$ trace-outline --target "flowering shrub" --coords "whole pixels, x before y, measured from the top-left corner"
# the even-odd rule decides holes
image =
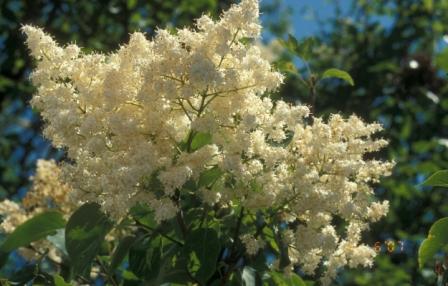
[[[364,155],[386,147],[387,141],[372,136],[382,129],[378,123],[367,124],[354,115],[347,118],[335,113],[326,120],[313,116],[307,106],[292,105],[268,96],[282,84],[283,76],[271,66],[255,43],[260,36],[258,0],[244,0],[228,9],[217,22],[205,15],[198,19],[193,29],[159,30],[154,40],[149,40],[141,33],[132,34],[129,43],[113,54],[84,53],[74,44],[62,47],[39,28],[24,26],[28,46],[38,65],[30,78],[37,89],[31,103],[47,123],[43,133],[57,147],[67,151],[67,159],[57,166],[52,162],[40,161],[33,187],[21,207],[10,201],[3,202],[0,209],[7,218],[1,226],[9,233],[28,216],[57,206],[65,215],[80,206],[69,219],[65,229],[65,246],[56,262],[70,258],[72,270],[66,279],[89,279],[90,262],[102,268],[101,273],[113,284],[126,277],[112,272],[127,258],[129,270],[135,279],[156,284],[171,283],[209,285],[225,285],[244,280],[247,286],[257,279],[277,285],[301,282],[295,271],[312,276],[320,269],[322,284],[328,285],[342,267],[372,266],[375,250],[361,242],[361,233],[387,213],[389,202],[374,202],[372,184],[389,173],[394,163],[368,159]],[[102,259],[101,243],[114,253],[110,261]]]

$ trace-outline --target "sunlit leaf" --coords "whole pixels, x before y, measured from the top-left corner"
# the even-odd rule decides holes
[[[56,234],[57,230],[65,226],[65,222],[62,216],[62,214],[56,211],[48,211],[35,216],[16,228],[6,239],[0,248],[0,251],[4,252],[8,252],[23,246],[27,246],[32,242],[45,238],[50,235]]]
[[[423,185],[435,187],[444,187],[448,188],[448,170],[440,170],[442,171],[438,171],[423,182]]]
[[[204,133],[198,132],[194,137],[191,143],[191,150],[193,151],[197,150],[206,145],[211,143],[212,137],[212,135],[208,133]]]
[[[200,187],[208,186],[213,184],[223,173],[218,167],[214,167],[214,168],[209,169],[201,173],[199,178],[198,185]]]
[[[350,75],[350,74],[345,71],[334,68],[332,68],[325,71],[322,76],[322,79],[329,78],[337,78],[341,79],[345,81],[351,85],[354,86],[354,81]]]
[[[65,281],[61,276],[56,274],[56,276],[55,274],[53,278],[54,280],[54,285],[57,286],[71,286],[71,284],[66,282]]]
[[[418,258],[419,266],[422,268],[438,251],[442,250],[443,247],[448,244],[448,217],[439,220],[434,223],[431,227],[429,231],[428,237],[423,241],[419,249],[418,254]]]
[[[269,272],[269,274],[276,285],[289,286],[306,286],[305,282],[303,281],[301,277],[294,273],[286,274],[288,275],[279,272],[271,271],[273,272]]]

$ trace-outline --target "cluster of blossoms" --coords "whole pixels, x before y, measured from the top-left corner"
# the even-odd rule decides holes
[[[38,214],[42,213],[47,210],[59,210],[67,218],[75,210],[75,206],[69,199],[69,195],[71,188],[61,180],[61,171],[54,160],[37,160],[36,174],[31,178],[32,182],[32,186],[23,199],[20,204],[10,200],[5,200],[0,203],[0,214],[3,220],[0,226],[0,230],[5,233],[11,233],[20,225],[29,219]],[[19,251],[25,258],[32,259],[36,258],[39,254],[44,252],[48,248],[50,257],[55,261],[61,261],[61,252],[48,241],[40,240],[31,244],[36,251],[32,251],[23,248]]]
[[[149,40],[141,33],[132,33],[129,43],[112,54],[82,53],[76,45],[60,46],[40,29],[30,26],[23,27],[32,56],[37,60],[37,67],[31,77],[37,91],[31,103],[41,114],[46,123],[44,134],[56,147],[66,149],[70,161],[61,165],[64,181],[70,186],[72,203],[95,201],[113,218],[122,218],[138,202],[146,203],[152,208],[159,222],[173,218],[183,205],[177,199],[187,181],[197,181],[203,172],[216,168],[223,173],[216,181],[197,190],[197,195],[205,204],[240,205],[250,212],[266,209],[279,210],[287,221],[300,222],[292,229],[286,230],[283,236],[287,242],[291,262],[301,265],[305,272],[312,274],[321,262],[327,270],[323,281],[328,284],[341,266],[370,266],[375,253],[370,247],[360,244],[361,232],[387,212],[388,203],[372,202],[373,190],[370,184],[390,173],[393,163],[365,159],[364,154],[382,149],[388,142],[371,136],[382,129],[379,124],[367,124],[354,115],[346,119],[333,114],[327,122],[311,116],[307,106],[296,106],[280,101],[272,101],[266,94],[277,89],[284,77],[274,70],[261,51],[250,39],[257,39],[260,35],[258,0],[244,0],[238,5],[234,5],[216,21],[205,15],[198,19],[194,29],[180,29],[174,34],[160,29],[153,40]],[[251,234],[242,234],[241,238],[250,256],[264,247],[265,242]],[[343,219],[348,225],[346,233],[337,233],[332,223],[335,217]],[[158,180],[162,188],[153,189],[147,181]],[[205,144],[197,146],[198,138],[207,139]]]

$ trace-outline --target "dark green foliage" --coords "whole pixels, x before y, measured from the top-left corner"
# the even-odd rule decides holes
[[[19,30],[22,24],[30,24],[39,26],[54,36],[57,41],[64,45],[74,41],[86,51],[97,50],[107,52],[116,49],[119,45],[128,41],[130,32],[143,31],[149,37],[153,36],[157,28],[169,25],[180,27],[191,24],[193,19],[204,13],[209,13],[216,18],[221,9],[228,8],[233,1],[227,0],[180,0],[164,1],[160,0],[150,1],[135,0],[121,1],[90,1],[86,0],[54,1],[35,0],[31,1],[13,0],[0,0],[0,130],[0,199],[13,195],[28,186],[29,175],[34,171],[36,159],[52,157],[60,159],[64,153],[55,151],[41,135],[42,123],[27,104],[34,90],[28,79],[33,64],[24,43],[25,38]]]
[[[128,253],[130,249],[136,241],[137,238],[134,236],[125,236],[120,242],[114,252],[112,256],[112,258],[110,266],[110,270],[115,270],[123,261]]]
[[[302,83],[295,73],[289,73],[286,83],[277,95],[291,101],[299,101],[314,105],[314,113],[325,117],[336,111],[347,116],[354,113],[359,115],[367,121],[379,121],[386,129],[381,135],[391,143],[382,153],[373,155],[379,159],[393,159],[397,163],[392,176],[382,181],[376,191],[379,198],[390,200],[390,210],[387,217],[374,225],[363,240],[372,247],[376,242],[391,239],[404,242],[403,250],[391,254],[381,253],[373,270],[345,271],[339,281],[339,285],[435,285],[435,275],[432,271],[434,264],[423,270],[418,268],[417,253],[419,245],[434,221],[448,215],[448,202],[445,189],[439,188],[430,189],[420,184],[434,172],[448,168],[448,149],[439,139],[448,137],[448,119],[447,46],[443,39],[448,23],[448,3],[444,1],[401,1],[397,0],[375,1],[352,0],[349,10],[343,9],[333,0],[336,13],[334,18],[324,23],[329,29],[323,28],[315,37],[319,45],[313,49],[308,64],[312,73],[321,74],[331,66],[348,72],[356,83],[353,87],[330,79],[318,82],[314,97],[310,92],[310,88]],[[298,71],[306,80],[312,79],[306,67],[302,66]],[[279,64],[285,68],[291,56],[285,56]]]
[[[89,274],[90,264],[92,261],[99,253],[101,245],[104,241],[104,238],[111,229],[113,225],[106,215],[102,213],[99,205],[94,203],[87,203],[74,212],[67,223],[65,231],[66,247],[69,255],[72,272],[73,277]]]
[[[191,232],[185,243],[185,254],[189,259],[188,266],[187,266],[191,274],[202,284],[206,284],[209,279],[215,272],[221,248],[217,232],[210,228],[201,228]]]
[[[340,112],[347,116],[355,112],[368,121],[379,121],[386,126],[382,136],[390,140],[390,148],[375,157],[396,160],[397,164],[392,177],[385,180],[376,188],[378,196],[391,202],[390,213],[384,221],[377,223],[364,239],[370,245],[388,238],[404,241],[404,250],[388,254],[380,254],[372,270],[354,270],[343,272],[338,285],[435,285],[435,275],[424,276],[418,266],[417,249],[433,222],[448,215],[448,204],[446,190],[439,188],[430,189],[421,185],[424,179],[438,170],[448,168],[448,149],[437,141],[441,138],[448,138],[448,85],[445,78],[448,68],[448,48],[441,41],[448,25],[448,5],[447,1],[353,0],[350,10],[344,14],[334,1],[336,15],[314,39],[305,41],[289,38],[287,45],[291,52],[307,61],[313,74],[324,75],[327,68],[334,67],[348,72],[356,83],[355,87],[330,79],[320,81],[316,88],[315,99],[310,94],[310,88],[298,79],[298,73],[308,80],[313,78],[305,66],[295,67],[290,61],[292,55],[287,55],[276,65],[289,72],[286,84],[275,96],[314,105],[314,113],[325,116],[333,112]],[[32,64],[23,44],[24,38],[19,31],[20,24],[33,24],[45,27],[61,44],[75,41],[87,51],[97,49],[106,52],[117,48],[120,43],[126,42],[131,31],[140,30],[152,36],[157,26],[164,27],[169,23],[179,27],[191,23],[192,19],[209,10],[216,16],[218,11],[232,2],[207,0],[147,1],[132,0],[124,1],[37,1],[0,0],[0,109],[0,197],[12,196],[26,186],[37,157],[62,157],[40,137],[41,122],[26,106],[33,90],[27,79]],[[159,236],[159,230],[151,231],[155,224],[150,212],[141,207],[133,210],[133,215],[143,228],[135,239],[125,238],[116,250],[109,269],[117,269],[124,260],[133,266],[121,275],[128,285],[142,285],[146,273],[157,273],[156,281],[179,283],[191,279],[184,270],[188,262],[180,259],[184,246]],[[241,285],[241,281],[253,281],[254,271],[244,268],[227,279],[234,285]],[[286,37],[288,17],[275,16],[278,20],[273,27],[273,32],[282,37]],[[219,169],[212,169],[200,175],[205,187],[220,179]],[[264,227],[261,234],[268,238],[269,246],[275,254],[280,252],[272,230]],[[30,265],[14,275],[26,281],[36,268]],[[223,266],[215,265],[218,270],[236,264],[232,257],[219,257]],[[265,12],[276,14],[279,0],[265,5]],[[183,244],[184,239],[179,231],[166,234]],[[427,96],[430,91],[441,100],[437,104]],[[237,223],[223,216],[229,228],[233,228]],[[203,230],[211,228],[213,222],[203,223]],[[242,226],[256,228],[256,224],[251,221]],[[55,278],[55,285],[66,285],[59,278]],[[418,68],[409,67],[410,61],[417,61]],[[219,274],[209,277],[215,284]],[[272,274],[270,280],[285,279]],[[195,209],[189,213],[193,216],[202,210]],[[198,148],[208,140],[198,140]],[[432,263],[428,262],[426,271],[432,269]],[[95,255],[101,246],[96,242]],[[102,236],[108,227],[96,234]],[[76,257],[76,251],[71,250],[71,257]],[[349,77],[338,73],[343,79]],[[232,248],[227,241],[225,247]]]

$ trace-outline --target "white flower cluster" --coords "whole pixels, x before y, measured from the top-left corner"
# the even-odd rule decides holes
[[[3,220],[0,226],[0,231],[6,233],[11,233],[21,224],[38,214],[50,209],[55,210],[59,210],[67,219],[75,207],[69,200],[70,187],[66,184],[62,182],[60,177],[61,171],[54,160],[38,160],[35,176],[31,177],[32,185],[20,204],[10,200],[5,200],[0,202],[0,214]],[[50,258],[59,262],[61,261],[61,251],[48,241],[44,240],[40,240],[31,244],[34,250],[22,248],[19,249],[22,256],[29,260],[37,258],[48,249]]]
[[[18,226],[30,218],[30,217],[22,207],[17,203],[13,201],[7,199],[0,202],[0,214],[2,217],[2,222],[0,226],[1,231],[5,233],[10,233],[14,231],[17,226]]]
[[[0,227],[1,232],[9,233],[13,232],[15,228],[35,215],[49,209],[58,209],[66,216],[70,215],[75,206],[69,201],[68,196],[71,191],[70,187],[66,184],[62,182],[60,177],[61,171],[54,160],[38,160],[35,176],[31,177],[32,185],[20,204],[7,199],[0,203],[0,215],[4,217]]]
[[[28,210],[35,210],[53,208],[61,210],[61,212],[67,216],[75,209],[75,205],[69,200],[69,193],[71,192],[71,188],[61,180],[61,169],[59,168],[54,160],[43,160],[41,159],[37,161],[36,175],[31,178],[32,186],[23,199],[22,202],[23,207]]]
[[[246,234],[240,237],[240,238],[246,249],[247,254],[252,255],[250,256],[256,255],[259,251],[265,247],[266,243],[263,239],[259,238],[255,238],[252,234]]]
[[[205,171],[217,168],[223,173],[217,180],[197,190],[197,195],[208,204],[220,203],[230,205],[241,204],[249,212],[270,208],[287,214],[287,220],[301,222],[289,237],[291,262],[301,264],[305,271],[312,274],[321,261],[327,268],[326,281],[334,277],[337,269],[343,266],[372,265],[373,249],[360,244],[360,234],[369,221],[376,221],[387,212],[387,203],[372,202],[373,191],[370,184],[389,174],[393,163],[365,159],[364,154],[378,150],[388,143],[371,137],[382,128],[377,124],[366,124],[354,115],[346,119],[333,114],[327,122],[310,116],[307,106],[293,106],[282,101],[274,101],[263,95],[276,89],[282,82],[283,76],[274,70],[254,42],[260,35],[258,0],[242,0],[240,4],[232,6],[217,22],[206,16],[199,18],[194,29],[180,29],[174,34],[161,29],[153,40],[147,40],[142,33],[132,33],[129,43],[112,54],[83,54],[76,45],[60,46],[40,29],[30,26],[23,27],[31,53],[37,60],[37,67],[31,78],[38,90],[31,103],[40,112],[46,123],[44,134],[57,147],[66,148],[71,163],[63,166],[64,179],[70,184],[74,201],[96,201],[114,218],[124,217],[130,208],[138,202],[145,202],[154,209],[157,221],[173,218],[183,203],[176,200],[188,181],[196,182]],[[242,236],[251,255],[265,245],[254,237]],[[335,217],[343,219],[349,226],[345,235],[337,233],[331,223]],[[154,187],[154,177],[162,187]]]

